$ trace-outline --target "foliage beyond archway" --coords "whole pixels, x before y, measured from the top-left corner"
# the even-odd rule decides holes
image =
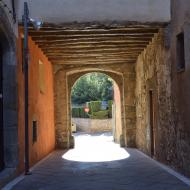
[[[101,101],[105,101],[112,100],[113,98],[113,94],[112,79],[106,75],[105,74],[93,72],[85,75],[79,78],[79,79],[75,84],[72,90],[72,94],[71,96],[73,105],[74,104],[81,104],[85,103],[89,101],[94,101],[98,100]]]

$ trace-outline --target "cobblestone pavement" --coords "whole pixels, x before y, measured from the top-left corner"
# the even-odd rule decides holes
[[[76,135],[76,148],[67,152],[61,151],[56,151],[51,154],[44,160],[35,166],[32,172],[32,175],[26,177],[12,188],[14,190],[190,190],[190,187],[188,186],[178,179],[164,170],[152,160],[145,156],[135,149],[123,149],[112,142],[112,139],[109,135],[104,134],[100,135]]]

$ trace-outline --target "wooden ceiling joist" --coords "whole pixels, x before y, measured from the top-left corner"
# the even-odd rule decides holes
[[[157,23],[153,24],[141,24],[132,22],[127,24],[119,23],[120,24],[112,23],[107,24],[89,23],[81,23],[63,24],[57,25],[45,23],[40,31],[35,31],[31,26],[29,34],[32,38],[42,50],[44,53],[53,64],[67,64],[71,65],[80,64],[116,64],[131,63],[135,63],[138,56],[146,47],[158,31],[160,27],[164,27]]]
[[[126,52],[125,53],[129,52],[134,51],[141,51],[145,48],[139,47],[118,47],[112,46],[114,47],[96,47],[88,48],[90,47],[85,48],[79,47],[81,48],[74,48],[76,47],[72,48],[71,47],[67,48],[60,48],[54,49],[44,48],[43,46],[42,50],[46,52],[59,53],[86,53],[84,52],[89,53],[97,53],[97,52],[101,53],[103,51],[106,53],[112,53],[116,52],[118,53],[122,51]],[[127,52],[126,51],[127,49]]]
[[[30,30],[30,34],[35,36],[47,34],[46,35],[80,35],[91,34],[89,35],[98,34],[96,35],[105,34],[123,34],[121,33],[130,34],[145,34],[150,33],[148,34],[153,34],[159,31],[158,30],[158,29],[153,28],[147,29],[149,30],[142,28],[135,28],[137,29],[129,28],[120,28],[105,30],[106,29],[101,29],[93,30],[95,29],[89,30],[69,30],[57,29],[53,29],[49,30],[48,28],[42,28],[41,30],[37,31],[36,31],[33,29]]]
[[[106,45],[101,45],[103,44],[97,45],[90,44],[88,45],[73,45],[73,48],[72,45],[57,45],[57,47],[51,45],[47,46],[43,45],[38,46],[43,50],[54,51],[58,51],[62,50],[64,51],[65,49],[70,50],[75,49],[79,49],[79,48],[84,50],[87,49],[101,49],[118,48],[124,48],[129,50],[132,49],[143,49],[147,46],[145,45],[138,44],[132,45],[127,45],[123,44],[125,45],[120,44]]]
[[[73,39],[57,40],[36,40],[34,41],[40,45],[62,45],[66,44],[68,45],[72,44],[70,45],[85,44],[94,44],[99,43],[103,44],[110,43],[125,43],[126,45],[131,44],[143,44],[147,45],[147,40],[141,39],[136,40],[132,39],[134,40],[128,39],[112,39],[108,38],[102,39],[95,39],[95,38],[90,40],[88,39]]]

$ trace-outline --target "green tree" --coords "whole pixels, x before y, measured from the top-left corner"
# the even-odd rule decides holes
[[[105,100],[105,101],[114,99],[113,98],[113,94],[112,79],[106,75],[101,73],[95,73],[95,72],[83,76],[78,80],[77,81],[72,89],[72,94],[71,96],[73,105],[74,104],[81,104],[85,103],[89,101],[95,101],[99,100],[101,101]]]

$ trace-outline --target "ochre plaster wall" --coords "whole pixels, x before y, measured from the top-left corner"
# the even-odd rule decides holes
[[[51,64],[43,53],[33,41],[29,38],[29,83],[29,137],[30,159],[30,166],[34,165],[38,161],[50,153],[54,149],[55,145],[55,135],[54,118],[54,114],[53,77],[52,66]],[[22,40],[21,36],[23,36],[21,30],[19,34],[18,45],[19,50],[18,63],[18,108],[19,126],[18,130],[19,140],[19,166],[21,172],[24,168],[24,81],[24,77],[22,69]],[[39,82],[39,59],[44,65],[44,83],[45,89],[44,93],[40,93]],[[32,138],[32,123],[33,119],[37,121],[37,142],[33,143]]]

